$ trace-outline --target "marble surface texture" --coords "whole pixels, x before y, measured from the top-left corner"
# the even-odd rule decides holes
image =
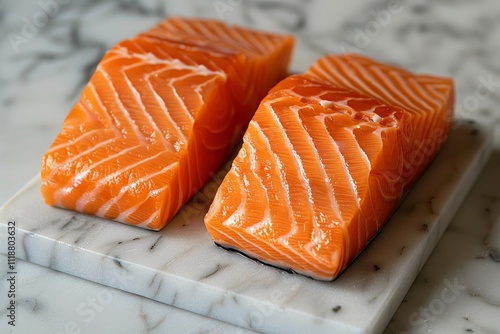
[[[224,169],[186,205],[167,227],[160,232],[141,230],[134,227],[47,206],[40,195],[40,179],[36,177],[0,209],[0,244],[7,244],[8,222],[15,222],[17,246],[16,255],[21,259],[213,318],[246,328],[268,333],[365,333],[378,332],[385,327],[424,263],[487,161],[491,151],[491,133],[468,122],[455,128],[438,156],[378,236],[335,282],[321,282],[270,267],[216,247],[203,225],[203,218],[216,189],[226,171]],[[451,290],[445,296],[452,298],[455,292]],[[461,288],[458,282],[451,286],[455,289]]]
[[[497,126],[500,119],[500,63],[497,56],[500,51],[500,3],[494,0],[460,1],[342,1],[320,0],[298,1],[137,1],[26,1],[0,2],[0,157],[0,201],[5,202],[38,171],[42,155],[58,132],[61,123],[103,53],[114,43],[147,28],[167,15],[207,16],[278,32],[292,32],[298,37],[298,47],[291,70],[298,71],[324,53],[355,51],[420,72],[428,72],[455,77],[457,92],[457,124],[469,119]],[[500,333],[500,207],[498,199],[500,195],[500,138],[494,137],[494,150],[486,167],[385,329],[386,333]],[[245,330],[124,292],[20,261],[18,265],[19,319],[17,328],[6,327],[5,311],[1,311],[0,332],[82,333],[113,332],[127,333],[198,332],[232,333]],[[6,305],[6,260],[2,258],[0,273],[1,306]]]

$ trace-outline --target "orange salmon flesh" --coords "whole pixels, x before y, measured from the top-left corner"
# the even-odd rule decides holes
[[[196,19],[170,18],[152,29],[115,45],[102,59],[78,101],[65,120],[61,131],[44,157],[41,170],[42,194],[47,204],[154,230],[162,229],[177,212],[214,174],[239,142],[260,101],[274,85],[286,76],[294,42],[293,36],[269,34],[238,27],[231,27],[219,21]]]
[[[347,267],[384,225],[403,197],[438,151],[447,137],[453,116],[454,100],[454,88],[452,79],[418,75],[357,55],[349,55],[321,57],[305,74],[290,76],[276,85],[262,101],[245,134],[243,145],[221,185],[205,218],[206,227],[216,243],[225,248],[234,249],[262,262],[321,280],[334,280]]]

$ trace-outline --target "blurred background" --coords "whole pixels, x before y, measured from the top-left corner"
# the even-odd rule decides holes
[[[230,23],[276,32],[291,33],[298,37],[291,72],[302,72],[319,56],[329,53],[356,52],[415,71],[454,77],[456,84],[456,122],[469,118],[496,128],[500,120],[500,2],[496,0],[420,0],[392,1],[292,0],[288,1],[234,0],[193,0],[173,1],[133,0],[102,1],[50,0],[0,1],[0,203],[4,202],[39,171],[42,156],[60,129],[61,124],[106,50],[117,42],[152,26],[168,15],[218,18]],[[496,135],[494,152],[488,166],[401,305],[386,331],[390,333],[450,332],[500,333],[498,318],[500,303],[500,263],[493,250],[500,246],[499,197],[500,141]],[[73,310],[85,296],[97,294],[101,286],[25,263],[25,286],[29,285],[33,296],[49,290],[54,298],[43,306],[60,311],[65,299]],[[437,316],[424,316],[418,326],[412,324],[412,315],[440,295],[445,287],[444,280],[458,277],[462,285],[458,298]],[[116,297],[113,310],[106,308],[103,316],[118,314],[123,304],[143,305],[136,309],[128,308],[128,312],[146,314],[144,307],[158,319],[167,311],[159,304],[113,290]],[[65,316],[54,314],[42,332],[64,332]],[[102,332],[105,321],[102,317],[87,332]],[[40,313],[33,321],[46,324],[48,313]],[[186,316],[173,312],[173,322],[183,322]],[[231,329],[214,326],[209,332],[223,332]],[[126,332],[128,319],[124,318],[120,328]],[[38,305],[25,303],[35,313]],[[152,332],[168,328],[159,326],[150,328]],[[199,332],[199,326],[192,326],[192,332]],[[62,293],[57,284],[65,287]]]

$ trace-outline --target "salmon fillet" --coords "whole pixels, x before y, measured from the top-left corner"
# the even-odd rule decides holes
[[[205,224],[215,243],[225,248],[237,250],[250,257],[265,263],[321,280],[334,280],[380,230],[394,211],[404,195],[438,151],[448,134],[453,115],[454,91],[452,79],[415,74],[353,54],[340,56],[326,56],[314,64],[305,74],[290,76],[276,85],[262,101],[245,134],[243,145],[221,185],[205,218]]]
[[[150,30],[115,45],[102,59],[78,101],[65,120],[61,131],[43,158],[41,172],[43,196],[47,204],[154,230],[162,229],[176,213],[214,174],[239,142],[260,101],[274,85],[286,75],[294,42],[291,36],[269,34],[226,25],[221,22],[211,20],[172,18],[162,22]]]

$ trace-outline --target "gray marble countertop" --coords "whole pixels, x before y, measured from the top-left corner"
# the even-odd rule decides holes
[[[197,0],[177,2],[155,1],[111,1],[25,0],[0,3],[0,202],[4,202],[39,171],[42,156],[59,130],[61,124],[102,55],[113,44],[151,26],[168,15],[207,16],[278,32],[288,32],[296,35],[298,44],[291,70],[300,72],[302,63],[311,63],[321,54],[354,51],[416,71],[452,76],[456,81],[457,122],[466,119],[497,125],[500,119],[500,60],[500,1],[353,1],[349,2],[328,0],[286,1]],[[500,176],[500,137],[496,135],[494,151],[485,169],[420,273],[386,329],[386,333],[500,333]],[[15,328],[7,327],[6,311],[0,311],[0,332],[27,333],[197,333],[202,332],[235,333],[235,327],[134,295],[21,261],[18,265],[18,322]],[[4,305],[6,259],[2,255],[0,263],[0,289],[2,310]]]

